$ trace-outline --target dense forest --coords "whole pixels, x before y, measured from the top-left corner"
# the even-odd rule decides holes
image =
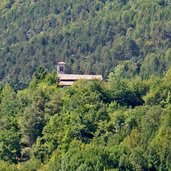
[[[60,88],[56,83],[56,74],[47,72],[42,68],[37,72],[27,88],[16,92],[12,88],[9,84],[1,86],[0,95],[0,170],[5,171],[77,171],[100,171],[109,170],[122,171],[126,170],[133,171],[139,171],[143,170],[154,171],[171,171],[171,72],[169,69],[163,78],[156,76],[151,76],[148,80],[143,80],[137,76],[131,79],[126,78],[124,65],[119,65],[109,74],[108,82],[96,80],[89,81],[85,80],[80,80],[76,82],[70,87]]]
[[[1,0],[0,8],[0,80],[4,83],[9,82],[15,89],[21,89],[26,87],[33,77],[33,74],[39,66],[44,66],[50,71],[55,70],[57,61],[64,60],[69,66],[68,72],[76,73],[97,74],[101,74],[106,78],[113,68],[119,64],[124,64],[132,75],[139,74],[144,78],[148,78],[152,74],[157,74],[161,75],[166,72],[171,64],[171,5],[170,0],[83,0],[7,0]]]
[[[35,0],[1,0],[0,5],[0,171],[171,171],[171,166],[171,0],[165,0]],[[58,82],[58,76],[56,72],[56,65],[58,61],[65,61],[67,65],[67,73],[90,74],[102,74],[105,80],[79,80],[69,87],[59,87]]]

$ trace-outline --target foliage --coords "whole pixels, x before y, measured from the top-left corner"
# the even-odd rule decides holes
[[[42,70],[42,65],[50,70],[55,70],[57,61],[66,61],[67,65],[67,72],[94,74],[101,74],[106,78],[113,68],[119,64],[123,64],[128,77],[135,75],[140,73],[143,78],[147,78],[152,74],[157,74],[161,75],[166,72],[171,65],[171,14],[171,5],[169,0],[150,0],[152,1],[132,0],[89,0],[83,1],[79,0],[75,1],[71,0],[66,1],[60,0],[51,0],[47,1],[41,0],[1,0],[0,9],[0,26],[1,24],[0,35],[1,39],[0,44],[0,80],[4,83],[9,82],[15,89],[24,89],[35,74],[37,78],[42,78],[46,72]]]
[[[170,86],[171,82],[170,75],[170,70],[161,78],[152,75],[148,80],[143,80],[137,76],[130,78],[125,77],[124,65],[119,65],[109,76],[108,82],[96,80],[89,81],[87,80],[80,80],[69,87],[59,88],[53,80],[57,77],[52,73],[46,73],[41,79],[37,78],[33,78],[28,87],[15,93],[9,84],[5,85],[0,92],[0,129],[0,162],[2,170],[53,170],[88,170],[133,170],[171,170],[170,159],[171,161],[171,115]]]

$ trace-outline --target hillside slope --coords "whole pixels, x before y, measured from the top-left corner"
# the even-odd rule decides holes
[[[7,83],[0,91],[0,171],[103,171],[107,170],[114,171],[171,171],[171,73],[171,69],[161,78],[154,76],[147,80],[143,80],[139,77],[131,79],[123,78],[118,71],[118,66],[114,71],[110,73],[108,82],[97,80],[80,80],[76,82],[71,86],[63,88],[59,88],[56,83],[56,75],[52,73],[43,74],[43,77],[36,77],[32,80],[27,88],[16,92]]]
[[[126,69],[132,74],[139,73],[144,77],[148,77],[149,74],[160,74],[166,71],[171,64],[171,4],[166,0],[137,0],[136,2],[133,0],[85,0],[84,2],[80,0],[50,0],[46,1],[42,0],[1,0],[0,11],[0,79],[3,82],[10,82],[15,88],[21,88],[29,82],[33,74],[39,66],[44,66],[53,71],[58,60],[65,60],[69,66],[68,72],[94,74],[103,74],[104,77],[107,77],[108,73],[120,62],[126,61]]]

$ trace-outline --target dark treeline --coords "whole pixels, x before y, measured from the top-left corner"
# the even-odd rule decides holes
[[[129,80],[124,73],[124,65],[118,65],[113,72],[109,74],[108,82],[95,80],[93,81],[81,80],[77,82],[71,87],[59,88],[56,83],[56,77],[55,73],[47,73],[42,69],[37,72],[27,88],[19,91],[15,93],[9,84],[1,87],[0,92],[0,170],[7,171],[32,171],[36,170],[45,171],[94,171],[115,170],[121,171],[125,170],[134,171],[146,170],[153,171],[162,171],[171,170],[171,73],[170,69],[163,78],[152,76],[147,80],[142,80],[139,76]]]
[[[92,74],[101,74],[106,78],[115,66],[121,63],[125,64],[129,72],[133,74],[140,73],[143,78],[147,78],[152,74],[163,74],[171,65],[171,5],[170,0],[117,0],[46,0],[1,0],[0,7],[0,79],[3,83],[8,82],[16,89],[20,89],[27,86],[31,79],[33,74],[39,66],[44,66],[53,71],[57,62],[64,59],[70,67],[68,72]]]

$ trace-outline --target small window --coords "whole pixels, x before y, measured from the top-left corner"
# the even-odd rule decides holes
[[[63,72],[63,70],[64,72],[63,67],[61,67],[59,68],[60,72]]]

